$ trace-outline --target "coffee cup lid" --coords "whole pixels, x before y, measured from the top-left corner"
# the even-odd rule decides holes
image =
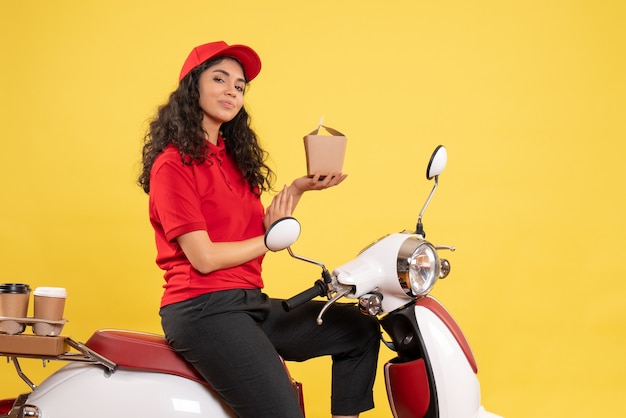
[[[54,297],[59,298],[67,298],[67,292],[65,288],[57,287],[38,287],[34,290],[33,294],[36,296]]]
[[[0,293],[12,293],[10,294],[16,293],[20,294],[29,293],[31,289],[30,288],[28,284],[10,283],[6,283],[4,284],[0,284]]]

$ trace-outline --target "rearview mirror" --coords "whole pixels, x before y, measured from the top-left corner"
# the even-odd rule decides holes
[[[447,163],[447,150],[443,145],[439,145],[434,151],[431,157],[427,167],[426,176],[428,180],[438,176],[444,170]]]
[[[265,234],[264,241],[267,248],[272,251],[279,251],[287,248],[297,241],[301,231],[301,227],[298,221],[292,217],[284,217],[274,222],[267,230]]]

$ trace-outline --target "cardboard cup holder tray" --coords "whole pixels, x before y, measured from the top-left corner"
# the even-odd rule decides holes
[[[31,326],[35,335],[42,336],[59,336],[67,320],[68,319],[52,320],[33,318],[24,318],[6,317],[0,316],[0,334],[16,335],[24,332],[27,326]]]

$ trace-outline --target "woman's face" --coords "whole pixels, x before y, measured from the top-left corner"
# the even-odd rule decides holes
[[[209,135],[210,141],[215,141],[217,132],[222,123],[232,120],[238,113],[243,105],[243,97],[246,84],[242,67],[237,61],[229,58],[224,58],[223,60],[208,68],[200,75],[198,87],[199,91],[199,103],[204,115],[203,116],[202,126]]]

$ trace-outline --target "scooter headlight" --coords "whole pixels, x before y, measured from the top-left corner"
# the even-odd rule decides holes
[[[429,293],[439,277],[440,264],[436,249],[432,244],[416,237],[408,237],[401,246],[398,254],[397,263],[397,271],[400,284],[407,295],[415,297],[420,296],[424,296]]]

